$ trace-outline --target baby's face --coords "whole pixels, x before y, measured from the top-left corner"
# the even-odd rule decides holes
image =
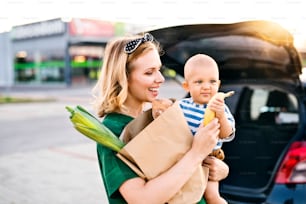
[[[169,99],[155,99],[152,103],[152,115],[154,119],[156,118],[169,107],[173,104],[173,101]]]
[[[220,83],[218,76],[218,69],[215,67],[193,67],[192,71],[190,71],[188,78],[185,83],[184,88],[185,86],[186,91],[188,91],[193,99],[194,102],[198,104],[207,104],[212,97],[218,92],[218,90]]]

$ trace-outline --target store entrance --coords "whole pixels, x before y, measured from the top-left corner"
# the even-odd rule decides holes
[[[71,64],[71,75],[72,79],[71,81],[73,85],[80,84],[85,84],[92,83],[96,81],[98,77],[100,69],[102,65],[102,60],[104,52],[104,46],[100,45],[73,45],[69,47],[69,53],[71,61],[70,66]]]

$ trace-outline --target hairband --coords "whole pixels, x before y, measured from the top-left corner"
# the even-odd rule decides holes
[[[142,43],[147,42],[152,42],[154,38],[153,37],[150,33],[145,33],[143,37],[141,38],[140,38],[133,40],[130,41],[125,45],[124,50],[125,53],[130,54],[134,52]]]

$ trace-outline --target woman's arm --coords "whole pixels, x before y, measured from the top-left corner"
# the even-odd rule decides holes
[[[183,186],[189,179],[198,167],[211,151],[212,148],[216,145],[218,138],[220,125],[217,119],[215,119],[205,127],[200,126],[197,133],[194,137],[191,149],[172,167],[170,169],[159,176],[146,182],[143,179],[139,178],[130,179],[123,183],[119,189],[120,192],[124,198],[128,203],[164,203],[171,199]]]

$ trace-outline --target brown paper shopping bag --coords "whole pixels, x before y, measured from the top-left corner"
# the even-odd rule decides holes
[[[117,155],[125,162],[141,177],[149,180],[161,174],[172,166],[190,149],[193,137],[191,133],[177,101],[155,120],[149,116],[150,112],[148,112],[131,122],[127,127],[122,136],[123,138],[127,137],[132,138],[122,149]],[[208,171],[203,170],[202,166],[199,165],[196,171],[183,187],[168,203],[174,204],[189,204],[198,202],[203,195],[207,182]],[[132,134],[138,134],[135,136]]]

